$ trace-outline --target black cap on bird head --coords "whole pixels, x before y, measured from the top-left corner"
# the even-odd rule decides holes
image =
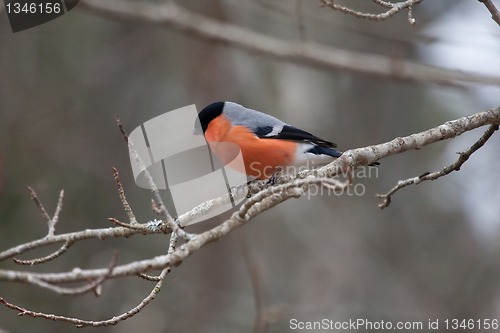
[[[217,117],[223,112],[225,102],[219,101],[221,102],[216,102],[209,105],[204,108],[200,111],[198,115],[198,119],[195,123],[194,134],[199,135],[205,132],[210,122]]]

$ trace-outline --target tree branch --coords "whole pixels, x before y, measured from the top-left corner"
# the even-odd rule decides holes
[[[113,173],[115,182],[117,186],[118,191],[120,200],[121,200],[124,210],[128,217],[130,225],[134,225],[138,223],[136,218],[126,198],[122,183],[119,177],[119,173],[117,169],[113,166]]]
[[[87,230],[69,233],[61,234],[50,237],[46,237],[11,248],[0,253],[0,262],[31,250],[56,244],[70,242],[75,242],[90,239],[103,239],[120,237],[124,237],[126,238],[136,234],[155,234],[164,233],[161,231],[153,230],[145,228],[140,230],[131,229],[129,228],[122,227],[118,228],[87,229]]]
[[[379,0],[372,0],[377,4],[388,9],[387,11],[379,14],[375,14],[365,13],[355,10],[349,8],[341,5],[335,4],[334,0],[321,0],[321,7],[327,7],[345,14],[351,15],[358,18],[378,21],[382,21],[392,17],[404,9],[408,9],[409,13],[408,16],[408,20],[410,24],[415,24],[415,20],[412,16],[412,7],[422,2],[424,0],[408,0],[400,2],[393,3],[385,1]]]
[[[401,189],[409,185],[413,184],[417,185],[425,181],[434,180],[447,175],[454,171],[459,171],[462,165],[469,159],[471,155],[483,146],[486,142],[498,129],[500,125],[496,124],[490,126],[478,141],[476,141],[473,145],[463,152],[460,153],[460,156],[457,161],[439,171],[430,173],[428,172],[418,177],[410,178],[403,181],[402,180],[388,192],[385,194],[378,194],[377,197],[385,199],[378,205],[382,209],[388,207],[391,202],[392,195]]]
[[[177,239],[180,234],[172,232],[167,253],[151,258],[120,265],[113,263],[107,268],[93,269],[84,269],[76,268],[68,272],[52,273],[41,273],[28,271],[0,270],[0,281],[19,282],[33,285],[53,291],[59,294],[96,291],[104,280],[138,274],[142,278],[157,282],[152,291],[137,306],[118,316],[103,321],[89,321],[31,311],[0,298],[0,303],[19,312],[19,315],[25,315],[69,322],[79,326],[103,326],[115,324],[136,314],[150,302],[157,294],[167,273],[203,247],[218,240],[263,212],[291,198],[302,197],[312,186],[320,186],[333,191],[344,191],[350,184],[352,171],[359,167],[369,165],[382,158],[414,149],[419,149],[442,140],[453,138],[463,133],[485,125],[491,125],[483,137],[464,153],[457,162],[449,168],[457,169],[492,136],[500,124],[500,107],[469,116],[450,121],[431,129],[405,137],[400,137],[385,143],[346,151],[342,156],[328,165],[319,169],[302,172],[294,176],[281,176],[276,179],[276,185],[269,187],[265,181],[256,183],[254,189],[261,189],[258,193],[249,198],[231,217],[219,225],[202,233],[185,240],[184,244],[176,247]],[[121,227],[91,230],[68,234],[49,236],[39,240],[10,249],[0,253],[0,261],[39,247],[62,242],[75,242],[85,239],[129,236],[138,233],[157,233],[165,231],[154,230],[146,224],[136,223]],[[78,288],[61,288],[56,284],[84,281],[88,284]],[[159,276],[150,276],[145,273],[159,269],[163,270]],[[184,221],[188,221],[191,216],[201,214],[198,210],[196,214],[187,213]],[[339,176],[345,176],[346,181],[338,180]],[[118,191],[123,203],[124,193]],[[219,201],[209,201],[214,205]]]
[[[497,9],[492,0],[478,0],[478,1],[483,3],[491,14],[492,15],[492,19],[500,26],[500,11]]]
[[[28,260],[24,260],[15,258],[13,258],[14,262],[21,265],[27,265],[31,266],[43,263],[45,263],[54,259],[60,256],[66,252],[74,243],[76,241],[68,240],[58,249],[58,250],[44,257],[37,258]]]
[[[242,205],[231,217],[220,225],[198,235],[178,248],[172,253],[123,265],[117,265],[108,278],[113,278],[138,274],[158,269],[177,266],[185,259],[202,247],[223,237],[236,228],[244,224],[254,217],[288,199],[301,197],[312,185],[331,186],[342,190],[348,185],[334,179],[325,179],[311,176],[305,179],[301,179],[267,188],[259,192]],[[84,281],[98,278],[107,272],[106,268],[83,270],[79,269],[62,273],[43,273],[0,270],[0,281],[21,282],[29,284],[32,277],[43,281],[56,284],[70,282]]]
[[[108,320],[96,321],[85,320],[69,317],[59,315],[49,314],[29,310],[9,302],[2,297],[0,297],[0,304],[3,304],[7,307],[17,311],[19,316],[30,316],[36,318],[42,318],[57,321],[67,322],[75,325],[78,327],[83,327],[87,326],[96,327],[115,325],[119,322],[132,317],[137,314],[154,299],[161,289],[165,277],[170,270],[168,269],[164,269],[159,276],[157,283],[148,296],[143,299],[137,306],[118,316],[115,316]]]
[[[487,125],[496,125],[500,124],[500,107],[447,122],[439,126],[405,137],[398,137],[386,143],[367,147],[354,149],[346,151],[338,160],[327,166],[319,169],[318,176],[328,176],[332,174],[331,165],[338,163],[339,159],[343,163],[344,168],[349,165],[354,167],[371,164],[380,159],[414,149],[420,149],[430,144],[456,137],[468,131]]]
[[[191,34],[199,38],[217,42],[276,58],[307,65],[319,66],[330,69],[343,70],[390,79],[395,79],[416,82],[425,82],[451,86],[458,86],[464,83],[475,83],[500,86],[500,77],[498,76],[452,70],[379,55],[350,51],[312,42],[290,41],[267,35],[236,25],[219,21],[183,8],[171,1],[159,3],[119,0],[80,0],[81,6],[101,15],[115,19],[128,20],[134,20],[172,28],[182,32]]]
[[[352,169],[371,164],[382,158],[401,153],[409,150],[420,149],[427,145],[447,139],[453,138],[463,133],[485,125],[500,125],[500,107],[454,120],[428,130],[405,137],[399,137],[385,143],[346,151],[340,158],[328,165],[313,171],[303,172],[297,175],[298,179],[293,180],[293,176],[281,176],[275,181],[278,185],[259,192],[244,204],[236,214],[239,220],[250,214],[251,209],[254,204],[271,196],[270,190],[277,191],[282,191],[303,186],[309,186],[313,183],[320,183],[327,177],[333,177],[343,173],[343,170]],[[71,233],[63,234],[41,239],[12,248],[0,253],[0,261],[4,260],[37,248],[67,241],[78,241],[91,238],[104,239],[112,237],[128,237],[137,233],[148,234],[157,234],[163,232],[145,227],[138,230],[122,227],[115,228],[94,229]],[[115,268],[113,276],[141,273],[143,270],[164,268],[168,261],[162,256],[140,262],[135,266],[119,266]],[[60,273],[64,275],[51,274],[37,277],[54,282],[65,282],[75,278],[79,280],[93,278],[103,274],[103,270],[90,270],[85,273],[83,272]],[[218,240],[220,231],[226,233],[238,225],[234,213],[232,218],[222,224],[219,228],[200,235],[201,239],[197,238],[183,245],[198,244],[193,248],[197,248],[205,242],[202,238],[216,236]],[[5,271],[0,270],[0,280],[26,282],[25,275],[9,274]],[[285,199],[279,198],[277,202],[259,206],[259,212],[270,208]],[[214,200],[223,201],[223,197],[198,205],[202,207],[213,205]],[[176,258],[175,262],[186,257],[185,255],[178,256],[179,248],[173,254]],[[187,222],[191,212],[189,212],[179,218]],[[336,182],[335,186],[345,186]],[[264,185],[258,184],[257,188],[262,188]],[[289,193],[286,199],[293,197]],[[204,213],[199,213],[195,216],[200,216]],[[316,178],[309,179],[310,175]]]

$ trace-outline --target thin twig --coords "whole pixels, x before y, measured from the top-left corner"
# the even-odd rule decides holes
[[[410,24],[414,24],[416,20],[412,17],[411,12],[412,7],[422,2],[424,0],[409,0],[393,3],[377,0],[373,1],[383,7],[387,8],[389,9],[385,12],[377,14],[365,13],[358,11],[342,5],[336,4],[334,0],[321,0],[321,7],[327,7],[345,14],[351,15],[358,18],[378,21],[382,21],[392,17],[404,9],[409,9],[409,17],[408,19]]]
[[[38,197],[34,189],[28,186],[28,189],[30,193],[30,196],[40,211],[48,226],[48,230],[47,237],[53,237],[55,232],[55,225],[57,224],[62,207],[64,195],[64,190],[61,190],[55,212],[52,219],[48,214],[44,206]]]
[[[175,252],[178,239],[178,234],[176,233],[171,233],[170,237],[168,250],[167,253],[170,254],[171,254]]]
[[[115,117],[115,121],[123,138],[124,138],[125,142],[128,142],[128,137],[129,137],[127,132],[125,131],[120,119],[120,118],[116,113]]]
[[[100,294],[100,286],[104,280],[106,280],[111,274],[113,269],[116,265],[118,261],[118,253],[119,252],[115,251],[109,264],[107,273],[103,275],[88,283],[81,287],[69,288],[61,287],[45,281],[43,279],[36,277],[31,277],[29,283],[40,288],[49,290],[57,294],[62,295],[79,295],[87,293],[92,290],[98,297]]]
[[[3,304],[9,308],[18,311],[18,316],[30,316],[36,318],[43,318],[56,321],[62,321],[71,323],[79,327],[84,327],[88,326],[93,327],[98,327],[114,325],[121,321],[125,320],[132,317],[138,313],[154,299],[160,290],[165,277],[168,273],[170,269],[164,269],[160,275],[159,280],[148,296],[143,299],[137,306],[120,315],[114,317],[110,319],[99,321],[92,321],[75,318],[32,311],[9,302],[2,297],[0,297],[0,304]]]
[[[66,293],[61,293],[64,295],[79,295],[84,294],[90,291],[95,291],[96,296],[100,296],[101,292],[101,286],[104,281],[111,275],[113,270],[116,266],[118,262],[119,256],[119,251],[114,251],[110,262],[108,266],[108,273],[99,278],[92,282],[79,288],[66,288],[68,289]]]
[[[243,198],[247,196],[247,193],[251,192],[253,194],[257,193],[261,190],[265,188],[265,181],[256,181],[249,185],[245,184],[235,187],[231,188],[231,193],[229,194],[227,193],[215,198],[202,203],[194,207],[189,211],[179,216],[177,220],[180,226],[184,227],[188,225],[198,218],[204,216],[222,206],[231,202],[231,200],[238,201]]]
[[[143,273],[136,274],[143,279],[147,280],[148,281],[158,282],[160,280],[160,276],[156,276],[150,275]],[[169,270],[171,269],[169,268],[168,268]]]
[[[172,1],[159,3],[155,2],[116,0],[80,0],[79,6],[93,11],[98,14],[115,19],[138,21],[172,28],[208,41],[221,43],[252,52],[304,65],[321,66],[327,68],[348,71],[390,79],[396,79],[406,81],[429,82],[441,85],[459,86],[463,83],[478,83],[499,86],[500,82],[500,77],[493,75],[487,75],[460,71],[426,65],[405,60],[398,57],[390,57],[378,55],[371,53],[362,53],[311,42],[291,41],[247,29],[242,26],[219,21],[204,15],[198,14],[180,6]]]
[[[161,211],[159,207],[156,204],[154,200],[155,199],[151,199],[151,207],[153,212],[157,215],[161,215]]]
[[[175,251],[178,238],[178,234],[176,233],[171,233],[170,237],[169,246],[167,253],[168,254],[173,254]],[[151,281],[158,281],[161,279],[161,275],[157,276],[150,275],[143,273],[139,273],[138,276],[146,280]],[[168,272],[166,273],[170,272],[171,268],[167,267]]]
[[[279,202],[287,200],[291,198],[297,198],[305,194],[311,186],[317,185],[327,187],[331,189],[334,188],[341,190],[345,189],[349,184],[335,179],[311,176],[304,179],[297,179],[290,182],[269,187],[252,196],[242,205],[238,211],[233,214],[236,219],[242,221],[246,221],[254,215],[257,204],[258,204],[258,210],[263,211],[269,209]],[[261,204],[262,201],[266,201],[271,204],[265,205]]]
[[[459,171],[462,165],[468,160],[471,155],[483,146],[499,127],[499,125],[491,125],[485,132],[480,139],[467,149],[459,154],[460,156],[457,161],[439,171],[430,173],[428,172],[420,176],[411,178],[405,180],[399,181],[397,185],[393,187],[390,191],[385,194],[379,194],[376,196],[384,200],[379,204],[379,208],[383,209],[389,206],[393,195],[401,189],[412,184],[417,185],[424,181],[435,180],[449,174],[454,171]]]
[[[16,264],[33,266],[34,265],[45,263],[54,259],[58,257],[67,251],[67,250],[76,242],[71,240],[67,240],[58,250],[46,256],[40,258],[25,260],[14,258],[13,259],[13,260]]]
[[[118,171],[115,167],[112,167],[113,171],[114,179],[118,189],[119,197],[121,201],[125,211],[128,217],[130,225],[131,224],[136,224],[138,223],[136,218],[126,198],[122,183],[121,182]]]
[[[168,223],[173,222],[173,219],[167,210],[159,191],[158,187],[155,183],[153,178],[147,169],[142,160],[133,143],[130,139],[127,133],[122,126],[120,118],[116,115],[115,121],[121,132],[123,137],[127,139],[129,150],[132,156],[140,170],[144,175],[149,186],[153,193],[153,197],[163,216]],[[171,229],[174,230],[175,226]]]
[[[383,7],[388,8],[389,8],[389,9],[393,7],[393,3],[381,0],[371,0],[375,3]]]
[[[24,253],[41,247],[45,247],[69,241],[75,242],[90,239],[99,239],[101,240],[109,238],[125,237],[126,238],[139,233],[155,234],[164,233],[160,230],[156,230],[144,228],[145,229],[132,229],[128,223],[127,227],[109,228],[89,229],[81,231],[56,235],[50,238],[46,237],[26,243],[13,247],[2,252],[0,252],[0,262]]]
[[[64,192],[63,188],[60,192],[60,193],[58,201],[53,217],[49,220],[48,225],[48,235],[46,236],[50,237],[54,236],[55,232],[55,227],[59,219],[59,215],[62,209],[63,204]]]
[[[115,120],[124,138],[128,138],[128,142],[129,150],[139,169],[144,175],[149,187],[152,191],[156,206],[158,207],[164,220],[166,224],[172,231],[176,233],[182,238],[186,240],[194,239],[195,235],[185,232],[172,217],[166,208],[158,188],[152,176],[142,160],[132,141],[124,130],[119,117],[116,116]]]
[[[110,217],[108,220],[117,226],[128,228],[132,230],[136,230],[141,232],[146,235],[148,231],[152,229],[148,227],[149,226],[139,223],[131,224],[123,222],[115,218]],[[164,227],[163,229],[159,229],[156,231],[160,231],[164,233],[168,233],[170,230],[166,231]]]
[[[28,191],[30,192],[30,196],[32,200],[33,200],[40,211],[43,217],[46,221],[48,223],[49,223],[51,219],[46,210],[44,206],[39,199],[34,189],[29,186],[28,187]]]
[[[500,12],[496,7],[492,1],[493,0],[478,0],[478,1],[483,3],[491,14],[492,15],[492,19],[499,25],[500,25]]]

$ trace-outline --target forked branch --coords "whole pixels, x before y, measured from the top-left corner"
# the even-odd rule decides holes
[[[22,315],[69,322],[79,326],[100,326],[113,325],[138,313],[157,295],[165,278],[170,271],[204,246],[220,239],[265,211],[289,199],[302,197],[314,186],[319,186],[335,191],[342,191],[350,186],[350,176],[344,181],[338,176],[348,174],[359,167],[369,165],[385,157],[424,147],[443,140],[453,138],[473,129],[488,125],[488,129],[478,141],[460,155],[457,161],[441,171],[418,177],[418,182],[442,177],[461,167],[473,153],[482,147],[486,141],[492,137],[500,124],[500,107],[451,121],[436,127],[405,137],[401,137],[385,143],[346,151],[340,158],[325,167],[315,170],[302,172],[294,176],[278,176],[273,186],[267,186],[265,181],[255,183],[250,192],[258,191],[233,213],[231,217],[219,225],[199,234],[188,234],[181,228],[193,219],[203,215],[230,199],[229,195],[214,199],[202,204],[172,222],[176,227],[162,228],[167,225],[163,219],[144,223],[134,222],[135,217],[127,200],[117,170],[113,172],[120,200],[130,223],[121,222],[114,218],[110,219],[119,227],[83,231],[59,235],[49,235],[39,240],[20,245],[0,253],[0,262],[31,250],[57,243],[64,243],[60,249],[47,257],[26,261],[30,265],[52,259],[63,254],[68,247],[84,239],[97,238],[125,237],[136,234],[171,233],[166,254],[128,263],[118,264],[114,258],[107,268],[91,269],[74,269],[68,272],[50,273],[10,270],[0,270],[0,281],[15,282],[29,284],[50,290],[58,294],[74,294],[94,291],[98,295],[103,282],[110,279],[134,275],[156,283],[151,292],[135,307],[115,317],[99,321],[92,321],[32,311],[1,298],[0,303],[18,312]],[[86,282],[83,286],[75,288],[63,288],[58,285],[66,282]],[[34,199],[45,219],[51,221],[39,200]],[[392,196],[399,188],[383,196],[387,202],[384,207],[388,205]],[[154,211],[161,210],[162,202],[155,199]],[[241,195],[246,192],[234,188],[231,195]],[[147,275],[154,270],[162,270],[158,276]],[[62,207],[62,194],[59,200],[58,207]],[[36,193],[31,191],[32,197],[37,198]],[[414,178],[408,183],[417,183]],[[61,209],[56,209],[56,216]]]
[[[492,136],[494,132],[498,130],[499,126],[497,123],[489,127],[478,141],[464,151],[459,153],[459,157],[457,161],[439,171],[433,172],[427,172],[419,176],[399,181],[398,184],[385,194],[376,195],[384,200],[378,205],[382,209],[387,207],[391,204],[392,197],[396,192],[409,185],[413,184],[417,185],[425,181],[434,180],[447,175],[454,171],[459,171],[462,165],[469,159],[471,155],[482,147]]]
[[[410,24],[415,24],[416,20],[413,18],[412,13],[413,6],[414,6],[422,2],[424,0],[409,0],[398,2],[393,3],[393,2],[378,0],[373,0],[373,2],[388,10],[378,14],[366,13],[344,6],[335,3],[335,0],[321,0],[321,7],[327,7],[345,14],[351,15],[358,18],[379,21],[385,20],[394,16],[406,8],[408,11],[408,20]]]

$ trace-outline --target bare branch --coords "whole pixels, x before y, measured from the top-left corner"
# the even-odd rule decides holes
[[[79,321],[79,320],[75,318],[70,318],[62,316],[59,316],[51,314],[47,314],[39,312],[35,312],[9,302],[2,297],[0,297],[0,304],[4,304],[5,306],[14,310],[18,311],[18,316],[23,316],[27,315],[36,318],[43,318],[51,320],[62,320],[77,324],[75,323]]]
[[[148,281],[151,281],[156,282],[160,280],[160,277],[158,276],[154,276],[142,273],[139,273],[138,276]],[[167,269],[170,271],[170,268]]]
[[[161,214],[165,219],[168,224],[173,224],[173,219],[167,210],[164,204],[158,189],[151,175],[147,169],[138,153],[123,126],[119,117],[115,115],[115,121],[123,137],[127,142],[134,159],[142,173],[144,172],[145,177],[153,193],[154,199],[157,207],[158,207]],[[175,230],[175,226],[170,226],[172,230]],[[119,179],[117,183],[118,186]],[[127,207],[125,210],[127,211]],[[129,213],[127,212],[127,216]],[[123,193],[123,187],[122,191]]]
[[[153,212],[157,215],[161,215],[161,211],[156,204],[154,199],[151,199],[151,207]]]
[[[53,273],[41,273],[25,271],[0,270],[0,281],[20,282],[37,286],[59,293],[87,292],[93,290],[98,293],[103,280],[126,276],[136,275],[148,280],[157,282],[151,293],[132,309],[118,316],[102,321],[89,321],[31,311],[0,298],[0,303],[19,312],[19,314],[69,322],[79,326],[103,326],[115,324],[136,314],[153,299],[158,292],[167,273],[201,248],[223,237],[261,213],[291,198],[297,198],[305,194],[313,186],[321,186],[330,190],[343,190],[350,186],[350,175],[356,168],[374,163],[379,159],[414,149],[418,149],[439,141],[456,137],[467,131],[486,125],[491,126],[479,141],[462,154],[459,160],[448,169],[457,170],[473,152],[480,148],[497,129],[500,124],[500,107],[451,121],[431,129],[405,137],[401,137],[382,144],[349,150],[335,161],[320,169],[302,172],[297,175],[276,177],[276,185],[270,187],[260,182],[248,187],[262,189],[248,200],[228,219],[216,227],[190,238],[183,244],[177,246],[177,237],[182,237],[181,226],[192,218],[210,210],[212,206],[229,199],[229,195],[214,199],[193,209],[197,213],[187,213],[174,222],[178,231],[172,233],[167,254],[120,265],[112,264],[108,268],[90,269],[76,268],[69,272]],[[153,221],[145,224],[127,225],[123,227],[100,229],[48,237],[1,252],[0,261],[39,247],[62,242],[74,242],[85,239],[96,238],[122,237],[138,233],[159,233],[161,228],[165,225],[164,221]],[[57,284],[79,281],[88,282],[85,286],[77,288],[60,288]],[[158,269],[163,270],[158,277],[144,274]],[[246,190],[232,189],[231,195],[242,195]],[[344,175],[345,181],[331,178]],[[121,226],[123,223],[115,219],[110,219]],[[435,174],[439,177],[448,171]]]
[[[48,226],[48,232],[46,237],[50,237],[54,236],[55,230],[55,225],[57,224],[62,207],[64,195],[64,190],[61,190],[55,212],[51,219],[45,209],[44,205],[42,204],[33,188],[28,187],[29,192],[32,199],[35,203],[39,209],[43,217],[46,221]]]
[[[500,124],[500,108],[490,110],[454,120],[422,132],[405,137],[400,137],[386,143],[347,151],[337,160],[326,166],[316,170],[299,174],[298,177],[306,177],[310,175],[315,175],[314,181],[318,182],[325,177],[333,177],[343,170],[371,164],[382,158],[414,149],[419,149],[427,145],[443,140],[455,137],[467,131],[489,124]],[[112,237],[126,237],[139,233],[156,234],[162,231],[147,227],[137,230],[128,228],[111,228],[88,230],[80,232],[64,234],[42,239],[18,246],[0,253],[0,261],[39,247],[65,242],[69,240],[74,241],[93,238],[102,239]],[[142,273],[146,269],[161,269],[168,265],[168,260],[161,256],[151,260],[137,262],[135,266],[119,266],[113,271],[113,276]],[[72,281],[72,279],[87,279],[102,275],[106,271],[98,270],[89,270],[86,274],[80,273],[62,273],[40,276],[45,281]],[[260,200],[269,197],[273,194],[267,189],[260,192],[244,204],[236,214],[238,214],[238,220],[244,219],[247,214],[253,215],[252,206]],[[277,179],[277,183],[292,187],[284,188],[275,185],[272,189],[288,190],[292,188],[295,192],[297,187],[306,182],[308,178],[296,180],[290,183],[292,176],[282,176]],[[203,233],[196,237],[193,242],[184,244],[181,248],[191,244],[205,243],[204,238],[215,234],[217,239],[222,236],[217,234],[222,230],[214,229],[208,233]],[[24,273],[10,275],[5,271],[0,270],[0,280],[13,281],[26,281]],[[234,216],[226,222],[229,226],[223,223],[220,227],[224,230],[232,230],[234,224],[238,224]],[[277,198],[276,203],[259,206],[259,212],[268,209],[284,199],[274,193]],[[190,213],[180,217],[181,222],[189,220]],[[288,197],[298,196],[299,192],[294,193],[288,193]],[[216,200],[229,200],[229,198],[221,197]],[[182,255],[175,260],[183,259],[186,255]],[[172,255],[177,254],[181,250],[177,249]],[[203,204],[194,209],[203,208]],[[210,200],[207,205],[213,204]]]
[[[60,192],[60,193],[56,209],[52,218],[49,222],[48,226],[49,228],[48,233],[48,237],[50,237],[54,235],[55,231],[55,226],[57,223],[59,219],[59,215],[62,209],[64,195],[64,191],[63,188]]]
[[[129,237],[133,235],[141,233],[144,234],[157,234],[162,233],[162,231],[149,229],[146,228],[138,230],[127,228],[104,228],[100,229],[89,229],[82,231],[56,235],[50,238],[46,237],[28,243],[22,244],[4,251],[0,253],[0,262],[26,252],[32,250],[39,248],[61,243],[64,243],[68,241],[75,242],[88,239],[101,239],[121,237]]]
[[[23,260],[15,258],[13,258],[14,262],[21,265],[27,265],[32,266],[38,264],[45,263],[54,259],[58,257],[64,253],[69,249],[69,247],[73,245],[75,241],[69,240],[68,240],[56,251],[44,257],[28,260]]]
[[[110,276],[114,268],[118,264],[119,255],[118,251],[114,251],[110,262],[108,266],[108,273],[99,278],[92,282],[79,288],[65,288],[62,293],[60,290],[58,294],[69,295],[77,295],[84,294],[90,291],[95,291],[96,296],[100,296],[100,287],[105,280]]]
[[[179,236],[186,240],[190,240],[196,236],[188,233],[181,229],[177,221],[172,218],[172,217],[166,208],[158,188],[154,181],[154,180],[150,173],[144,164],[133,143],[130,139],[123,127],[120,120],[118,116],[115,119],[118,126],[124,138],[128,138],[127,142],[129,147],[129,150],[133,158],[137,164],[141,172],[143,172],[149,187],[152,191],[155,205],[164,219],[166,226]]]
[[[108,267],[108,273],[86,284],[81,287],[71,288],[66,288],[55,285],[36,278],[32,278],[31,284],[54,292],[61,295],[79,295],[87,293],[91,291],[95,292],[96,296],[100,296],[100,287],[103,281],[107,279],[118,261],[118,253],[119,252],[115,251]]]
[[[133,224],[125,223],[115,218],[110,217],[108,220],[117,226],[127,228],[131,228],[129,229],[140,231],[144,233],[142,234],[146,234],[148,227],[145,225],[139,223]],[[167,232],[165,230],[161,230],[165,233]]]
[[[28,191],[30,192],[30,196],[32,200],[33,200],[40,211],[42,216],[46,221],[48,223],[49,223],[51,219],[46,210],[45,209],[44,205],[42,204],[33,188],[32,188],[28,186]]]
[[[499,25],[500,25],[500,11],[497,9],[492,0],[478,0],[478,1],[483,3],[491,14],[492,15],[492,19]]]
[[[265,186],[262,185],[266,182],[261,182],[255,183],[252,186],[242,185],[231,189],[231,194],[225,194],[219,197],[212,199],[200,204],[189,211],[179,216],[177,219],[181,227],[184,227],[197,218],[206,215],[212,211],[223,205],[231,202],[231,198],[236,201],[246,196],[251,190],[251,193],[256,193],[263,189]]]
[[[371,0],[375,3],[383,7],[388,8],[393,8],[393,3],[381,0]]]
[[[420,82],[428,82],[443,85],[457,86],[463,83],[475,83],[500,86],[500,76],[464,72],[426,65],[404,60],[399,58],[391,58],[380,55],[356,52],[311,42],[289,41],[254,31],[235,25],[219,21],[190,11],[181,7],[171,1],[158,3],[121,0],[81,0],[80,5],[98,14],[115,19],[134,20],[169,27],[212,42],[218,42],[272,57],[302,64],[325,67],[330,69],[345,70],[390,79]]]
[[[415,19],[411,16],[411,11],[414,5],[420,4],[423,0],[409,0],[393,3],[385,1],[377,0],[373,1],[383,7],[388,8],[387,11],[379,14],[375,14],[365,13],[340,5],[336,4],[334,0],[321,0],[321,7],[327,7],[345,14],[351,15],[358,18],[378,21],[382,21],[392,17],[404,9],[408,9],[409,13],[408,19],[410,24],[415,24]]]
[[[117,115],[115,115],[115,121],[119,129],[122,136],[127,143],[128,141],[128,134],[125,130],[122,124],[119,116]]]
[[[119,322],[125,320],[134,316],[138,313],[152,301],[160,291],[164,280],[166,276],[170,271],[170,268],[164,268],[158,277],[158,281],[148,296],[143,299],[137,306],[118,316],[114,316],[113,318],[107,320],[99,321],[82,321],[77,327],[89,326],[96,327],[114,325]]]
[[[0,297],[0,304],[3,304],[7,307],[17,311],[19,316],[30,316],[36,318],[42,318],[57,321],[62,321],[74,324],[78,327],[86,327],[84,326],[98,327],[114,325],[121,321],[125,320],[132,317],[138,313],[154,299],[161,289],[161,287],[165,277],[169,271],[168,269],[164,269],[160,275],[159,280],[148,296],[143,299],[137,306],[118,316],[115,316],[108,320],[96,321],[92,321],[69,317],[32,311],[9,302],[2,297]]]
[[[399,181],[398,184],[385,194],[378,194],[377,197],[384,199],[379,205],[380,209],[390,206],[392,195],[401,189],[409,185],[413,184],[417,185],[424,181],[434,180],[447,175],[454,171],[459,171],[462,165],[468,160],[471,155],[483,146],[499,127],[499,125],[491,125],[482,136],[479,140],[474,143],[471,147],[460,153],[460,156],[457,161],[439,171],[431,173],[428,172],[418,177],[410,178],[403,181]]]
[[[226,221],[210,230],[203,232],[179,247],[172,253],[117,266],[113,270],[108,278],[135,275],[153,270],[177,266],[189,256],[204,246],[221,238],[259,214],[291,198],[295,198],[305,194],[310,187],[315,185],[336,187],[334,188],[342,189],[348,185],[337,180],[311,176],[304,179],[300,179],[284,184],[277,185],[263,190],[246,202]],[[100,269],[79,270],[61,273],[46,273],[10,271],[0,270],[0,279],[5,281],[30,283],[31,278],[35,278],[50,283],[60,283],[80,281],[85,281],[98,278],[108,273],[107,269]]]
[[[444,140],[454,138],[468,131],[487,125],[496,125],[500,124],[500,107],[454,120],[445,123],[436,127],[405,137],[398,137],[388,142],[367,147],[354,149],[346,151],[342,156],[330,164],[315,171],[315,174],[321,177],[330,177],[336,174],[340,165],[344,171],[349,166],[356,167],[371,164],[382,158],[397,154],[414,149],[420,149],[428,145]]]
[[[174,253],[175,251],[178,239],[178,234],[176,233],[171,233],[170,237],[169,246],[167,253],[170,254]]]
[[[185,232],[180,226],[179,221],[173,219],[169,213],[162,199],[158,188],[153,179],[153,178],[145,166],[132,141],[124,129],[118,116],[115,119],[123,137],[127,139],[128,146],[131,153],[140,169],[144,174],[149,186],[152,190],[153,194],[153,201],[152,209],[164,218],[165,223],[155,224],[156,225],[148,224],[146,228],[154,228],[164,232],[164,227],[168,227],[173,232],[170,236],[169,248],[167,253],[170,254],[174,252],[178,236],[182,237],[185,240],[191,240],[195,238],[195,235]],[[115,181],[117,184],[120,197],[125,210],[129,218],[131,225],[135,227],[138,223],[125,197],[124,191],[119,178],[117,170],[114,168],[114,173]],[[116,219],[110,218],[113,223],[120,225],[122,223]]]
[[[119,176],[118,170],[114,167],[113,168],[113,173],[115,182],[117,186],[119,197],[121,201],[125,211],[128,217],[130,225],[131,224],[136,224],[138,223],[136,218],[126,198],[124,190],[121,182]]]
[[[180,226],[179,221],[173,220],[166,207],[161,197],[159,190],[154,181],[151,175],[144,164],[128,135],[124,129],[118,116],[116,115],[115,120],[123,136],[127,142],[131,152],[139,167],[145,175],[145,177],[149,185],[153,192],[154,197],[152,201],[152,209],[165,219],[165,225],[161,224],[155,225],[155,229],[163,231],[166,229],[161,226],[165,226],[173,231],[170,236],[169,247],[167,253],[172,254],[175,250],[177,240],[179,236],[186,240],[192,240],[195,236],[184,231]],[[116,168],[113,168],[115,181],[117,185],[120,198],[130,222],[130,226],[135,227],[144,227],[138,223],[126,199],[124,191]],[[170,271],[170,267],[165,267],[159,277],[150,276],[140,272],[136,273],[142,278],[153,281],[154,280],[161,284],[163,277]],[[110,218],[113,223],[123,226],[121,222],[116,219]],[[151,223],[145,227],[151,230]]]
[[[122,135],[127,142],[129,147],[129,151],[132,153],[133,157],[139,168],[144,174],[149,187],[152,191],[155,202],[166,222],[172,230],[176,230],[177,226],[173,221],[173,219],[167,210],[162,198],[161,197],[159,190],[154,181],[151,175],[144,164],[140,156],[135,148],[133,143],[130,139],[127,133],[122,126],[120,118],[116,115],[115,121]]]

